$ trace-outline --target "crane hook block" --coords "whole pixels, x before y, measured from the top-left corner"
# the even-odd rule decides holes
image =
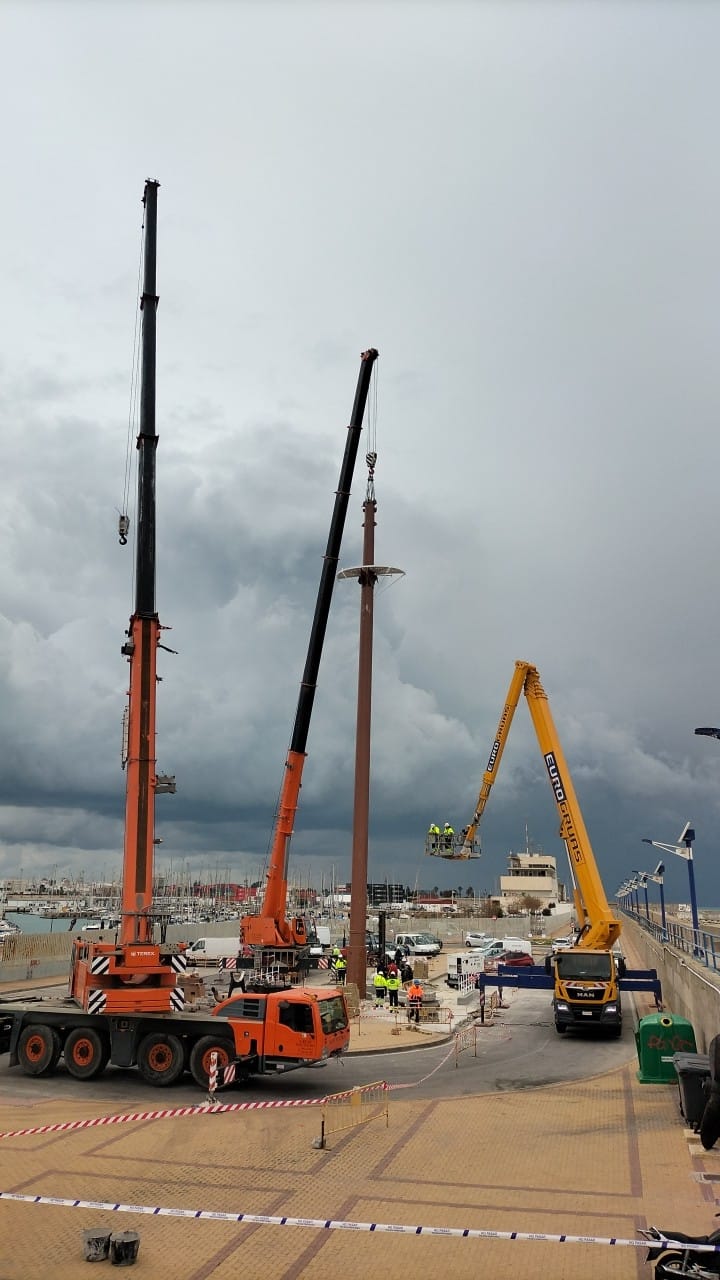
[[[127,515],[122,514],[119,516],[118,527],[119,541],[120,545],[127,545],[127,536],[130,526],[130,521]]]

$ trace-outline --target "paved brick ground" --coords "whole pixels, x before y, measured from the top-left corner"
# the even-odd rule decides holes
[[[572,1085],[432,1102],[391,1095],[388,1126],[383,1118],[330,1135],[327,1151],[313,1148],[320,1121],[318,1108],[198,1116],[0,1141],[1,1189],[46,1196],[234,1212],[596,1236],[632,1236],[648,1222],[700,1231],[710,1227],[715,1209],[713,1181],[701,1181],[700,1173],[720,1177],[720,1153],[704,1151],[679,1118],[676,1085],[639,1085],[633,1062],[605,1076]],[[361,1280],[378,1269],[386,1277],[476,1279],[480,1275],[517,1280],[648,1277],[643,1251],[605,1246],[419,1237],[166,1218],[0,1201],[0,1280],[73,1280],[83,1272],[82,1229],[106,1224],[111,1231],[138,1229],[142,1237],[136,1275],[150,1278],[281,1280]],[[21,1107],[1,1099],[0,1130],[95,1115],[96,1107],[64,1104],[59,1118],[57,1101]]]
[[[720,1179],[720,1151],[705,1152],[680,1119],[676,1085],[639,1085],[634,1058],[616,1071],[575,1084],[438,1101],[417,1101],[400,1091],[390,1095],[388,1125],[383,1118],[330,1135],[326,1151],[312,1146],[321,1126],[317,1107],[197,1116],[0,1140],[0,1189],[34,1195],[229,1212],[583,1236],[632,1237],[649,1222],[696,1232],[711,1229]],[[416,1280],[476,1280],[483,1275],[498,1280],[650,1280],[643,1250],[587,1244],[459,1239],[143,1216],[0,1200],[0,1280],[74,1280],[85,1273],[81,1232],[88,1227],[140,1231],[141,1243],[135,1275],[152,1280],[363,1280],[371,1274]],[[0,1096],[0,1131],[98,1115],[97,1105],[51,1101],[31,1105]],[[369,1014],[353,1027],[353,1051],[416,1043],[420,1035]]]

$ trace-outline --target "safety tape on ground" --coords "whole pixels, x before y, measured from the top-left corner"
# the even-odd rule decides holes
[[[608,1237],[580,1236],[534,1232],[502,1231],[490,1229],[441,1227],[437,1226],[292,1217],[143,1205],[127,1205],[118,1203],[55,1197],[0,1191],[0,1200],[59,1207],[88,1209],[151,1216],[183,1218],[240,1223],[336,1230],[474,1239],[613,1246],[640,1248],[687,1247],[669,1238],[656,1240]],[[693,1251],[720,1253],[720,1245],[692,1244]]]
[[[173,1118],[193,1115],[216,1114],[263,1109],[320,1106],[324,1101],[324,1097],[310,1099],[276,1100],[236,1103],[199,1104],[176,1108],[121,1114],[55,1123],[12,1131],[0,1132],[0,1140],[5,1139],[59,1132],[66,1132],[93,1127],[139,1121]]]

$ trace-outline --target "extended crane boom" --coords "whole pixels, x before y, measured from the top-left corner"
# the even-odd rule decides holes
[[[288,920],[286,916],[289,844],[293,831],[320,662],[339,557],[351,485],[372,371],[378,352],[372,348],[362,353],[360,370],[323,565],[293,730],[285,768],[272,842],[265,893],[260,914],[244,917],[241,921],[242,942],[256,952],[256,966],[264,969],[278,961],[293,969],[297,967],[298,951],[303,952],[307,945],[305,921],[301,916]]]
[[[143,291],[140,304],[143,315],[142,334],[142,370],[138,448],[138,525],[136,547],[135,608],[121,653],[129,659],[130,671],[127,729],[127,773],[120,943],[151,942],[154,853],[154,822],[157,781],[155,766],[156,662],[161,630],[155,602],[156,504],[155,495],[157,436],[156,429],[156,307],[157,192],[159,183],[149,180],[144,188],[145,228]],[[163,788],[174,791],[174,781]]]
[[[157,654],[162,630],[155,605],[155,544],[156,536],[155,469],[158,438],[155,415],[156,331],[157,181],[147,179],[144,190],[144,276],[140,307],[143,314],[137,503],[138,515],[135,582],[135,607],[121,652],[129,662],[130,674],[123,765],[127,769],[120,933],[117,941],[76,939],[69,993],[83,1009],[106,1013],[167,1012],[183,1005],[182,991],[176,988],[178,972],[184,972],[185,962],[179,944],[155,944],[152,913],[155,821],[155,796],[158,791],[175,792],[174,777],[157,777],[155,753],[156,723]]]
[[[525,695],[560,818],[560,834],[565,844],[570,862],[580,933],[574,946],[546,959],[546,981],[529,970],[523,979],[516,979],[523,985],[552,985],[554,1018],[557,1031],[563,1034],[568,1028],[601,1027],[617,1037],[622,1033],[620,983],[626,977],[623,957],[614,956],[613,948],[620,934],[620,922],[609,906],[567,765],[537,668],[527,662],[517,661],[486,769],[473,821],[472,834],[484,811],[504,749],[521,692]],[[653,984],[652,989],[657,991],[657,974],[636,973],[632,983]]]

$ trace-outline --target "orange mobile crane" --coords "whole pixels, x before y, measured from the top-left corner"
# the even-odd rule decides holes
[[[306,753],[307,740],[323,644],[336,574],[353,473],[372,372],[379,352],[372,347],[363,353],[332,517],[291,740],[287,758],[274,830],[263,903],[259,914],[242,917],[241,926],[242,943],[253,952],[255,969],[263,971],[277,964],[291,973],[301,972],[310,954],[305,918],[299,915],[287,920],[288,857]]]
[[[177,975],[185,970],[184,950],[177,944],[159,945],[153,941],[152,911],[156,792],[175,793],[175,777],[156,776],[156,713],[157,655],[162,631],[155,605],[156,500],[155,495],[157,437],[155,415],[156,351],[156,313],[157,203],[158,181],[147,181],[144,189],[145,223],[143,291],[140,302],[142,313],[142,374],[138,450],[137,529],[135,577],[135,607],[121,652],[131,667],[123,749],[126,784],[125,827],[120,928],[118,942],[75,940],[69,995],[85,1010],[119,1015],[140,1012],[163,1013],[183,1007],[182,990],[177,987]]]
[[[127,770],[121,921],[118,941],[75,939],[67,1000],[6,1001],[0,1009],[0,1051],[10,1051],[10,1063],[32,1076],[52,1074],[62,1056],[68,1074],[87,1081],[99,1075],[109,1063],[124,1067],[135,1066],[151,1085],[170,1085],[188,1068],[199,1086],[207,1088],[213,1056],[221,1075],[228,1066],[237,1082],[258,1074],[275,1074],[299,1067],[322,1066],[349,1048],[349,1026],[344,995],[337,989],[291,990],[285,985],[266,983],[218,1003],[211,1010],[186,1009],[184,988],[177,978],[187,968],[184,944],[153,941],[153,867],[156,793],[175,790],[174,778],[157,775],[155,756],[157,656],[162,631],[155,605],[155,369],[157,181],[147,181],[144,192],[145,218],[141,405],[139,434],[138,513],[135,608],[122,652],[131,666],[124,753]],[[127,533],[128,519],[121,515],[121,542]]]

